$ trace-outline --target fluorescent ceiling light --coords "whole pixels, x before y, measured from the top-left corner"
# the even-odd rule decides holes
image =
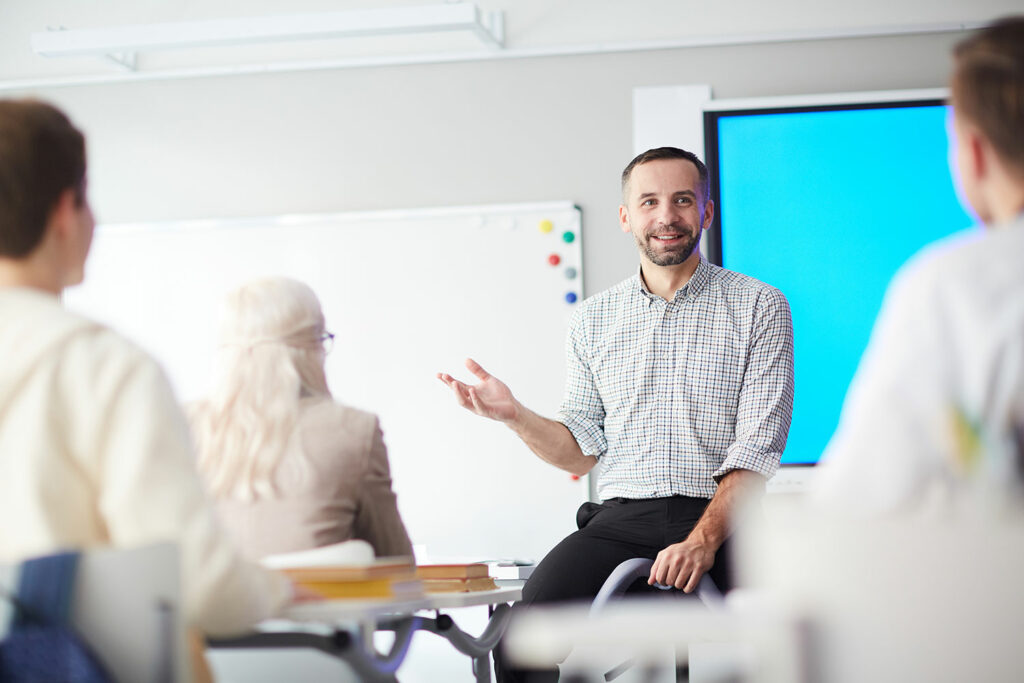
[[[217,46],[233,46],[257,43],[458,31],[470,31],[491,48],[503,48],[503,16],[500,11],[482,12],[472,1],[436,5],[195,21],[85,29],[64,29],[34,33],[31,37],[32,48],[37,54],[48,57],[104,55],[122,63],[134,60],[135,53]]]

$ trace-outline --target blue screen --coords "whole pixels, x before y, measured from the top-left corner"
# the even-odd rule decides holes
[[[945,105],[889,106],[879,108],[751,113],[719,113],[716,139],[709,124],[708,150],[713,187],[717,187],[720,261],[723,266],[752,276],[780,288],[791,305],[794,326],[796,391],[793,419],[783,464],[816,463],[836,427],[845,393],[867,342],[887,285],[899,266],[924,245],[973,223],[958,201],[949,169]]]

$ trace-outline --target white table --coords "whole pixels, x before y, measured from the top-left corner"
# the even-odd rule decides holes
[[[343,659],[366,681],[395,681],[395,675],[403,661],[414,633],[420,630],[432,632],[448,640],[455,649],[471,658],[477,683],[490,683],[490,654],[504,632],[509,618],[510,603],[519,600],[522,594],[522,586],[502,586],[495,590],[458,593],[436,593],[405,600],[334,600],[304,603],[290,607],[282,617],[262,622],[255,633],[238,638],[211,641],[209,646],[217,648],[248,648],[309,647]],[[489,614],[488,624],[480,636],[474,637],[461,630],[444,610],[487,605]],[[373,645],[373,634],[378,631],[394,631],[395,639],[388,653],[379,653]],[[423,612],[435,612],[432,618]]]
[[[693,680],[714,680],[801,681],[801,662],[791,656],[799,653],[799,639],[805,635],[799,613],[755,592],[732,592],[727,609],[711,610],[697,600],[644,596],[637,596],[610,603],[597,613],[582,605],[536,606],[516,616],[504,637],[504,653],[515,664],[544,669],[559,663],[562,674],[573,674],[576,680],[603,681],[621,664],[635,665],[651,680],[661,680],[676,667],[686,665]],[[699,673],[694,667],[694,652],[700,652]],[[766,652],[780,653],[770,659],[758,656]],[[562,661],[571,650],[571,660]]]

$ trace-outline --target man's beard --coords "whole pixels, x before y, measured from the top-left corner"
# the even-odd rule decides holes
[[[656,251],[652,243],[656,241],[654,237],[649,235],[642,240],[640,236],[636,236],[636,241],[639,247],[652,263],[659,266],[674,266],[682,263],[691,256],[699,241],[700,233],[696,231],[686,232],[678,231],[684,235],[683,242],[668,249]],[[668,226],[675,230],[674,226]]]

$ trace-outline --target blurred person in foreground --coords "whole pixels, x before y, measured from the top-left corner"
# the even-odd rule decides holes
[[[966,482],[986,480],[997,487],[1019,488],[1024,418],[1024,15],[1004,18],[968,37],[955,47],[951,86],[950,157],[962,200],[976,215],[985,228],[953,236],[928,247],[901,269],[889,287],[869,344],[848,392],[837,431],[828,447],[812,494],[821,504],[871,513],[947,505]]]
[[[217,524],[197,473],[186,422],[161,368],[148,355],[106,327],[63,309],[59,298],[64,288],[82,282],[95,222],[87,199],[85,138],[66,116],[51,105],[33,100],[0,100],[0,358],[0,518],[7,520],[0,532],[0,562],[11,563],[60,551],[106,547],[127,548],[170,540],[180,549],[185,622],[207,634],[223,636],[243,632],[257,621],[274,615],[289,599],[293,591],[287,579],[244,560]]]

